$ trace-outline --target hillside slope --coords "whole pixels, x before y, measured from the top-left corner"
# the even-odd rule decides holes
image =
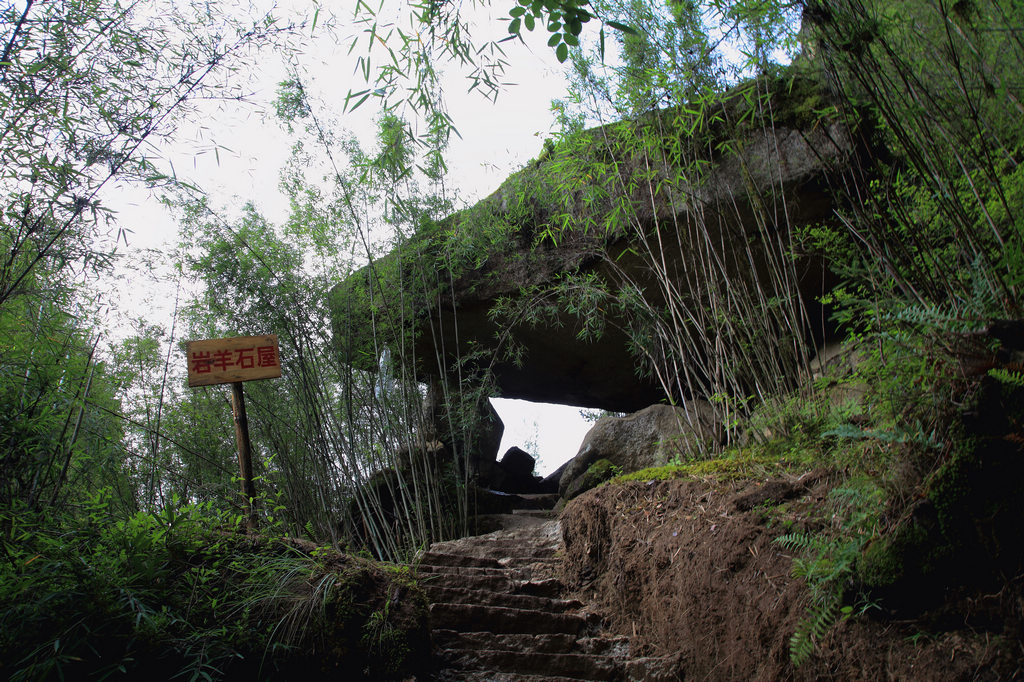
[[[799,475],[753,480],[688,479],[636,481],[594,489],[570,505],[563,518],[566,551],[565,580],[611,620],[610,630],[630,636],[633,651],[650,655],[675,655],[681,678],[719,680],[845,679],[999,680],[1021,675],[1019,619],[995,620],[996,614],[1020,613],[1020,580],[993,594],[978,594],[938,604],[912,618],[884,618],[881,611],[851,598],[852,614],[822,636],[809,660],[796,668],[791,659],[791,639],[806,617],[812,599],[804,580],[793,576],[795,553],[775,541],[785,529],[813,530],[828,527],[827,500],[841,479],[833,472],[818,470]]]

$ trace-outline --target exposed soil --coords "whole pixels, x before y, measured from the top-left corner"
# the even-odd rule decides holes
[[[968,628],[966,616],[946,620],[945,628],[925,630],[928,614],[897,621],[859,614],[837,624],[820,644],[811,659],[796,669],[790,661],[789,640],[805,613],[810,599],[803,581],[792,577],[791,552],[772,542],[785,532],[816,529],[823,521],[812,516],[820,513],[836,477],[822,470],[787,479],[730,482],[686,479],[615,484],[595,489],[570,503],[562,517],[565,552],[563,581],[608,617],[609,630],[629,636],[633,655],[678,656],[679,679],[735,680],[826,679],[914,679],[927,680],[1012,679],[1024,676],[1020,663],[1024,656],[1019,639],[999,632]]]

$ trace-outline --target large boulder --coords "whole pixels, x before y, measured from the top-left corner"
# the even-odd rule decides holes
[[[536,494],[541,492],[540,485],[542,479],[534,474],[536,460],[532,455],[517,447],[511,447],[496,464],[490,487],[497,491],[516,494]]]
[[[613,473],[628,473],[650,467],[663,465],[677,459],[685,461],[721,442],[725,433],[715,410],[708,402],[700,399],[688,401],[684,407],[674,407],[662,404],[654,405],[624,417],[602,417],[586,435],[577,454],[563,470],[559,485],[559,493],[565,498],[571,498],[607,479]]]
[[[336,287],[331,297],[335,339],[347,362],[374,371],[382,337],[409,338],[390,326],[418,319],[413,350],[423,376],[466,367],[466,357],[492,372],[498,396],[631,412],[670,397],[675,400],[700,396],[667,396],[659,383],[637,372],[631,354],[630,324],[614,306],[582,301],[556,307],[548,293],[575,277],[597,283],[617,298],[622,291],[636,291],[654,306],[663,304],[665,292],[694,309],[703,309],[708,276],[702,270],[703,249],[713,245],[715,265],[728,275],[717,280],[758,282],[766,304],[799,298],[808,308],[801,334],[821,333],[824,317],[817,301],[831,286],[820,262],[807,258],[790,261],[774,251],[786,229],[833,219],[835,207],[830,186],[854,151],[845,125],[802,113],[826,108],[820,88],[800,78],[758,81],[739,87],[708,108],[712,139],[704,148],[688,150],[679,110],[664,110],[581,133],[510,177],[495,193],[474,206],[418,231],[415,236]],[[697,330],[687,366],[701,368],[713,349],[702,349],[707,339]],[[638,130],[668,131],[641,150],[634,145]],[[598,337],[581,334],[583,324],[596,321],[604,330]],[[641,256],[640,241],[664,250]],[[390,291],[403,291],[400,303],[388,303]],[[691,172],[692,157],[701,156],[701,172]],[[784,291],[771,288],[776,281],[785,281]],[[409,289],[416,282],[425,285],[420,293]],[[494,315],[499,302],[506,314]]]

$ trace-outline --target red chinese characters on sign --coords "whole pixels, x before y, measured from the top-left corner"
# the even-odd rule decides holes
[[[210,373],[212,366],[210,356],[210,352],[204,352],[199,351],[191,353],[189,373]]]
[[[210,352],[195,351],[191,357],[192,371],[199,373],[208,373],[214,368],[225,370],[231,367],[237,367],[243,369],[274,367],[278,366],[277,351],[273,346],[260,346],[251,348],[238,349],[233,352],[228,350],[214,351],[212,359]]]
[[[278,365],[277,352],[276,346],[257,347],[257,366],[262,367],[273,367]]]
[[[197,386],[277,377],[281,375],[280,361],[276,334],[263,336],[195,341],[187,343],[189,386]]]
[[[244,349],[240,349],[236,351],[236,364],[244,369],[248,369],[254,367],[254,351],[257,349],[251,348]]]

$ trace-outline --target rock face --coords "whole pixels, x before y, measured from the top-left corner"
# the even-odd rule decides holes
[[[676,458],[683,460],[690,459],[695,450],[704,450],[706,445],[721,443],[723,436],[722,426],[710,404],[702,400],[688,401],[685,408],[662,405],[653,405],[625,417],[602,417],[586,435],[577,454],[565,467],[559,483],[559,492],[563,498],[570,499],[606,480],[617,473],[627,473],[665,464]]]
[[[638,242],[659,244],[653,258],[664,276],[672,278],[671,294],[701,304],[701,277],[687,236],[698,223],[700,245],[713,244],[722,267],[732,277],[774,282],[780,258],[769,254],[773,237],[788,229],[831,219],[834,207],[828,185],[834,169],[845,164],[853,148],[844,126],[799,117],[799,110],[814,108],[807,87],[767,84],[762,90],[772,92],[774,117],[769,125],[732,123],[760,116],[742,96],[724,97],[720,111],[713,111],[723,145],[709,153],[702,171],[694,173],[670,150],[679,146],[681,133],[670,133],[660,142],[665,148],[652,154],[635,151],[627,142],[637,125],[679,131],[672,111],[656,112],[641,120],[590,130],[509,178],[494,194],[470,209],[450,217],[339,285],[332,293],[334,330],[340,352],[352,363],[371,369],[379,351],[367,341],[367,329],[386,336],[390,320],[421,319],[413,347],[423,372],[430,377],[472,355],[492,371],[499,396],[631,412],[666,399],[660,384],[639,375],[630,352],[629,322],[609,305],[583,300],[569,312],[541,294],[573,277],[589,278],[613,295],[630,286],[654,304],[666,294],[652,268],[652,254],[639,256]],[[830,286],[820,264],[804,258],[793,266],[793,285],[780,294],[768,292],[765,300],[792,300],[796,293],[809,309],[802,335],[820,327],[822,316],[814,301]],[[419,297],[405,296],[402,315],[383,310],[387,292],[428,278],[433,283]],[[581,338],[581,328],[594,321],[604,330],[597,338]],[[506,301],[506,315],[493,315],[497,302]],[[689,366],[700,366],[704,358],[691,357]],[[558,231],[568,221],[574,229]],[[556,238],[538,239],[546,231]],[[452,277],[438,275],[448,267]]]

